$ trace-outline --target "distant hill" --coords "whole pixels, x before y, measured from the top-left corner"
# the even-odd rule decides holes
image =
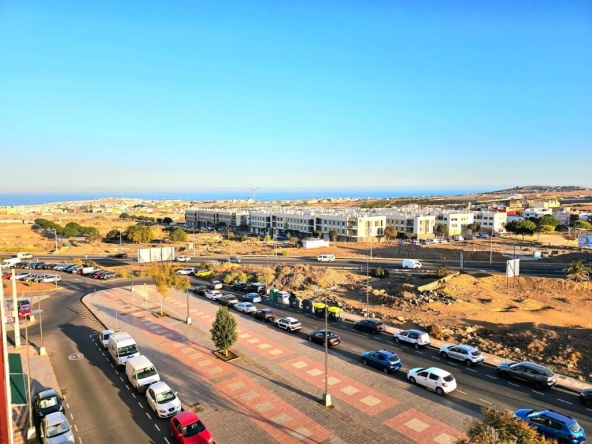
[[[535,185],[525,186],[495,191],[486,192],[481,194],[524,194],[559,193],[581,192],[586,191],[591,191],[591,189],[589,188],[578,186],[557,186]]]

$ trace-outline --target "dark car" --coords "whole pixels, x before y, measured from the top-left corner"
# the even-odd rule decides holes
[[[26,262],[22,262],[21,264],[20,262],[19,268],[26,269],[31,269],[32,267],[31,268],[31,263]]]
[[[370,332],[374,334],[378,334],[386,330],[384,323],[380,319],[368,318],[370,319],[359,320],[354,323],[354,328],[357,330],[361,330]]]
[[[236,263],[240,264],[242,262],[240,257],[234,256],[230,256],[228,260],[228,262],[232,263]]]
[[[588,407],[592,407],[592,389],[586,389],[581,392],[579,396],[582,403]]]
[[[388,351],[383,349],[384,350],[372,351],[368,351],[363,353],[361,357],[362,363],[366,365],[370,365],[381,370],[385,373],[387,373],[401,369],[402,364],[400,359],[396,353]]]
[[[71,265],[67,267],[62,271],[66,272],[71,273],[72,270],[78,266],[76,265]]]
[[[334,346],[340,344],[341,340],[339,336],[330,330],[318,329],[313,331],[308,334],[308,340],[314,342],[324,345],[326,338],[328,341],[328,346]]]
[[[205,285],[199,285],[195,287],[194,286],[193,292],[200,295],[205,295],[206,291],[208,291],[208,287]]]
[[[229,306],[233,306],[239,302],[238,298],[234,295],[230,294],[227,294],[217,299],[220,304],[223,305]]]
[[[35,420],[39,422],[48,414],[56,412],[63,412],[64,408],[62,404],[62,399],[54,389],[48,389],[37,393],[35,396],[33,404],[34,414]]]
[[[45,267],[45,262],[33,262],[30,264],[30,268],[33,269],[43,269],[44,265]]]
[[[244,292],[248,290],[248,284],[244,282],[238,282],[233,285],[233,289],[237,291],[241,291]]]
[[[539,411],[531,409],[521,409],[514,412],[514,417],[524,420],[530,425],[536,429],[538,433],[548,438],[555,439],[560,443],[579,444],[584,442],[586,437],[585,432],[576,420],[569,416],[561,414],[552,410],[545,410]]]
[[[267,294],[267,287],[264,283],[254,282],[256,283],[251,283],[248,287],[248,291],[253,292],[255,292],[261,295],[263,295]]]
[[[523,380],[531,383],[538,389],[553,387],[557,382],[554,372],[542,365],[530,362],[525,362],[517,363],[510,361],[498,365],[497,370],[502,378],[513,378]]]
[[[253,316],[258,319],[262,320],[266,322],[270,322],[275,320],[275,315],[273,311],[271,309],[265,308],[266,309],[261,309],[256,312],[255,312]]]
[[[127,258],[129,256],[125,253],[119,253],[114,255],[114,258],[121,259]]]

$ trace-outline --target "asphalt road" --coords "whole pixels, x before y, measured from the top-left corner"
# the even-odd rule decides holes
[[[56,376],[67,401],[67,407],[77,434],[84,437],[84,443],[118,442],[125,435],[130,443],[165,442],[168,436],[167,421],[154,418],[140,395],[127,393],[124,372],[118,372],[98,344],[97,332],[103,328],[80,302],[81,296],[99,288],[120,286],[129,283],[121,280],[103,281],[60,273],[64,279],[61,283],[63,289],[42,302],[43,314],[43,343],[50,352]],[[458,390],[440,399],[443,403],[465,407],[477,412],[480,406],[494,406],[514,411],[519,408],[554,409],[574,416],[586,430],[592,430],[592,411],[580,404],[576,394],[560,389],[537,391],[525,383],[499,378],[494,368],[484,365],[467,369],[461,362],[442,360],[435,349],[417,349],[394,343],[391,335],[373,335],[355,331],[352,323],[344,322],[330,326],[342,337],[342,344],[330,351],[355,365],[360,365],[360,354],[367,350],[387,348],[399,354],[404,367],[390,377],[405,382],[407,370],[414,367],[438,366],[452,372],[458,383]],[[272,306],[277,316],[293,315],[303,323],[303,331],[294,335],[295,344],[306,341],[306,332],[325,325],[323,320],[285,306],[262,304]],[[29,331],[32,342],[39,345],[41,341],[39,327],[36,323]],[[270,325],[270,334],[288,334]],[[194,296],[204,303],[218,305],[202,297]],[[194,284],[204,282],[191,277]],[[137,286],[145,281],[136,280]],[[379,371],[369,367],[366,371]],[[247,315],[237,313],[238,317]]]

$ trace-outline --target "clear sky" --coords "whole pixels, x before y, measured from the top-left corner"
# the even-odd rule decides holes
[[[50,1],[2,0],[0,10],[0,192],[129,190],[272,189],[450,189],[489,190],[522,185],[592,185],[592,1],[545,1],[399,1],[395,0],[283,1]]]

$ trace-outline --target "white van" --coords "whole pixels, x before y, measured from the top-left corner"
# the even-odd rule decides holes
[[[118,332],[110,335],[108,341],[108,350],[111,357],[116,364],[120,367],[125,366],[127,360],[133,357],[140,355],[136,342],[127,332]]]
[[[3,268],[15,268],[17,264],[21,263],[21,260],[18,258],[10,258],[3,260],[0,264],[0,266]]]
[[[335,255],[331,254],[322,254],[317,257],[318,262],[334,262],[335,260]]]
[[[411,268],[415,269],[418,268],[418,269],[422,268],[422,264],[418,260],[410,259],[406,259],[402,261],[402,268],[407,269]]]
[[[160,381],[160,377],[155,367],[147,357],[142,355],[140,355],[127,359],[126,364],[126,374],[129,381],[134,388],[140,393],[144,393],[151,384]]]
[[[17,253],[16,257],[20,259],[32,259],[32,257],[31,253],[22,252],[18,252],[20,253]]]

